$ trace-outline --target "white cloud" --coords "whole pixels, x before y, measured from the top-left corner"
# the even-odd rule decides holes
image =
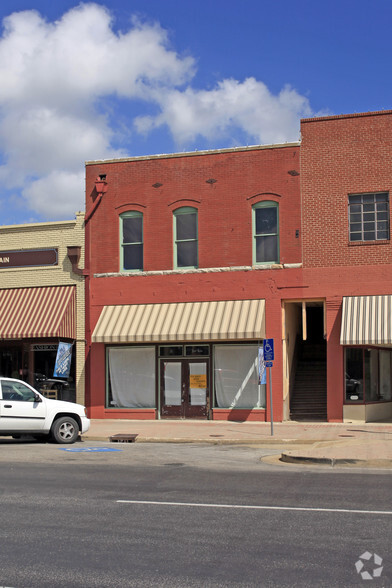
[[[299,117],[310,116],[312,112],[308,100],[289,86],[284,87],[278,95],[273,95],[265,84],[253,78],[247,78],[242,83],[233,79],[227,79],[220,82],[214,90],[195,90],[188,88],[184,91],[174,90],[158,97],[162,112],[155,117],[143,116],[137,118],[134,123],[139,132],[146,133],[164,124],[168,125],[178,144],[185,145],[198,137],[203,137],[210,141],[231,136],[239,129],[252,141],[264,144],[299,140]]]
[[[113,32],[111,16],[108,10],[95,4],[82,4],[63,15],[62,19],[49,24],[35,10],[10,14],[3,22],[4,31],[0,41],[0,77],[2,84],[0,95],[0,148],[1,156],[0,177],[4,188],[19,188],[32,209],[47,218],[73,216],[75,203],[83,199],[83,186],[77,180],[85,160],[107,158],[125,155],[123,151],[113,149],[113,130],[110,126],[108,115],[102,113],[98,106],[100,99],[116,95],[128,99],[149,99],[158,88],[173,88],[190,79],[193,73],[193,58],[182,58],[170,49],[166,32],[157,25],[143,24],[135,20],[129,30],[122,34]],[[69,185],[78,190],[78,196],[70,196]],[[59,178],[66,180],[67,188],[60,189]],[[68,198],[63,199],[64,190]]]
[[[190,84],[195,72],[195,60],[191,57],[183,57],[171,48],[166,32],[157,24],[146,24],[134,19],[127,31],[120,33],[114,31],[111,13],[103,5],[83,4],[68,11],[56,22],[49,23],[36,11],[15,12],[3,20],[3,33],[0,39],[0,179],[4,188],[20,194],[30,209],[44,218],[72,217],[75,211],[83,207],[83,166],[85,160],[126,156],[125,151],[114,148],[119,135],[119,123],[111,121],[117,115],[116,98],[120,98],[130,106],[128,116],[132,118],[132,101],[137,101],[139,112],[143,105],[157,109],[157,116],[136,116],[134,127],[127,132],[147,133],[163,125],[167,126],[177,144],[185,147],[199,137],[213,144],[218,137],[231,144],[237,135],[244,136],[253,142],[268,143],[298,139],[298,117],[312,114],[308,100],[293,89],[285,86],[278,95],[273,95],[264,83],[253,78],[241,81],[226,78],[211,90],[194,90]]]

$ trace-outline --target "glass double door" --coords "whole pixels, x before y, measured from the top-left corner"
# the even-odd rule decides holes
[[[171,418],[207,418],[209,409],[209,361],[206,359],[160,359],[160,366],[161,417]]]

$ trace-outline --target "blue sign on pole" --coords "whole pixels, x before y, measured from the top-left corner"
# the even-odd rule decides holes
[[[265,362],[270,362],[274,360],[274,340],[272,339],[264,339],[263,343],[264,359]]]
[[[273,363],[272,361],[270,362],[265,362],[265,366],[268,367],[273,367]]]

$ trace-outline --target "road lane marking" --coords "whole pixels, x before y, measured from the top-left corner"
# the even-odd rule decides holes
[[[290,511],[313,512],[351,513],[356,514],[388,515],[392,515],[392,511],[381,511],[371,510],[349,509],[325,508],[303,507],[271,506],[257,505],[244,505],[222,504],[195,503],[177,502],[151,501],[133,500],[117,500],[116,503],[146,505],[171,506],[180,506],[206,508],[246,509],[253,510],[267,510]]]

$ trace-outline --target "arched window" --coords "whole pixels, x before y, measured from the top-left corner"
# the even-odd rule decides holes
[[[174,268],[198,268],[198,210],[192,207],[183,207],[174,211]]]
[[[279,263],[279,207],[278,203],[271,201],[263,201],[254,205],[252,210],[253,214],[253,264],[270,263]]]
[[[121,271],[139,271],[143,270],[143,213],[136,211],[129,211],[120,215],[120,267]]]

